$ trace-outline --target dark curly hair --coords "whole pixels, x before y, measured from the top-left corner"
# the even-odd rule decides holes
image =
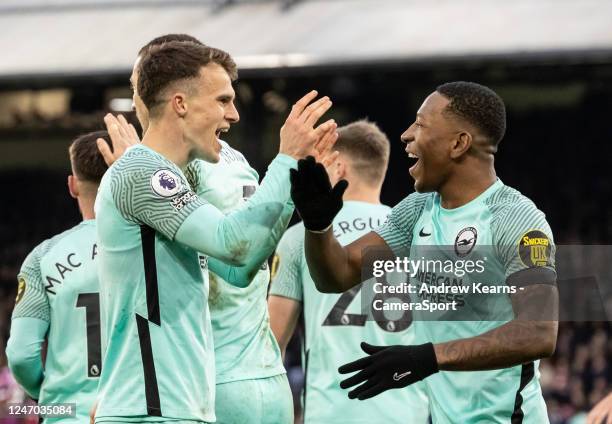
[[[436,91],[451,100],[445,110],[462,118],[482,131],[483,135],[487,137],[491,144],[496,147],[504,136],[506,128],[506,114],[504,102],[494,91],[487,87],[473,82],[458,81],[443,84],[437,87]]]

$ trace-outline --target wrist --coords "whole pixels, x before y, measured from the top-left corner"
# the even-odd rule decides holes
[[[425,375],[421,378],[425,378],[430,375],[437,373],[440,369],[437,355],[435,347],[432,343],[428,343],[420,345],[414,346],[416,355],[419,360],[420,364],[420,368],[423,370]]]
[[[331,229],[332,228],[332,224],[331,222],[328,226],[321,230],[317,230],[305,228],[310,233],[320,235],[328,233]]]

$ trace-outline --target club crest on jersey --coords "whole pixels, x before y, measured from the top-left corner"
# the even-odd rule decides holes
[[[181,190],[182,186],[180,178],[174,173],[168,169],[160,169],[154,173],[151,179],[151,187],[155,193],[162,197],[171,197],[177,194]]]
[[[542,266],[546,266],[550,264],[551,245],[550,240],[546,234],[539,230],[532,230],[525,233],[519,240],[519,253],[522,263],[529,267]]]
[[[476,244],[477,238],[477,232],[476,228],[472,227],[466,227],[460,231],[456,237],[454,245],[455,252],[459,257],[463,257],[468,255],[472,251]]]
[[[18,304],[22,299],[24,295],[26,287],[26,283],[24,278],[20,277],[18,280],[18,285],[17,294],[15,302],[15,304]]]

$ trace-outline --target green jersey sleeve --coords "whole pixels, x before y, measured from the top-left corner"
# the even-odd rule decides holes
[[[304,229],[302,224],[298,224],[288,229],[280,241],[272,262],[270,295],[275,295],[285,297],[299,301],[303,301],[303,283],[301,277],[301,270],[303,265],[304,251]]]
[[[111,174],[111,190],[116,207],[125,219],[153,228],[168,238],[173,240],[179,228],[189,215],[205,203],[192,191],[188,182],[183,173],[175,166],[167,161],[156,160],[155,156],[143,149],[130,149],[131,161],[118,161]]]
[[[40,262],[45,242],[35,248],[25,259],[18,275],[18,290],[14,309],[12,315],[13,319],[23,317],[36,318],[50,323],[50,308],[40,268]]]
[[[286,205],[290,196],[289,169],[297,164],[293,158],[285,155],[278,155],[271,163],[261,185],[242,207],[225,215],[210,204],[201,207],[181,225],[176,235],[176,240],[218,260],[209,260],[210,270],[232,284],[251,280],[260,265],[273,251],[278,241],[272,237],[277,231],[277,225],[281,217],[288,221]],[[230,266],[225,267],[221,261],[252,271],[253,275],[246,275],[237,268]]]
[[[509,285],[520,285],[554,283],[556,279],[555,264],[555,246],[552,232],[543,212],[537,209],[533,202],[526,198],[522,198],[510,206],[506,207],[492,223],[493,239],[500,260],[505,270],[505,276]]]
[[[420,216],[427,201],[431,196],[429,193],[412,193],[393,208],[388,218],[387,222],[375,231],[386,243],[396,256],[408,256],[412,240],[413,229],[417,221]]]

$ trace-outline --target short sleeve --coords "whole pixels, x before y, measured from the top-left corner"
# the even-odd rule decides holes
[[[18,282],[18,287],[14,310],[13,309],[12,319],[26,317],[31,318],[35,318],[50,322],[50,308],[40,268],[41,252],[41,247],[40,245],[28,255],[23,263],[17,278]]]
[[[304,260],[303,225],[299,224],[286,231],[280,241],[275,254],[273,258],[271,270],[271,282],[270,295],[275,295],[285,297],[299,301],[303,301],[303,284],[301,276],[302,261]]]
[[[125,219],[149,226],[172,240],[182,224],[191,213],[205,203],[198,197],[181,171],[175,166],[169,162],[165,163],[153,157],[145,151],[130,149],[129,156],[119,163],[112,169],[111,180],[111,190],[115,205]]]
[[[552,232],[543,212],[537,209],[531,201],[525,198],[508,207],[501,216],[494,224],[493,231],[494,241],[501,264],[504,268],[506,280],[509,285],[523,286],[531,284],[554,284],[556,280],[555,261],[555,246]]]
[[[381,237],[397,256],[408,256],[412,240],[413,230],[424,208],[427,200],[432,196],[428,194],[412,193],[393,208],[385,224],[374,231]]]

